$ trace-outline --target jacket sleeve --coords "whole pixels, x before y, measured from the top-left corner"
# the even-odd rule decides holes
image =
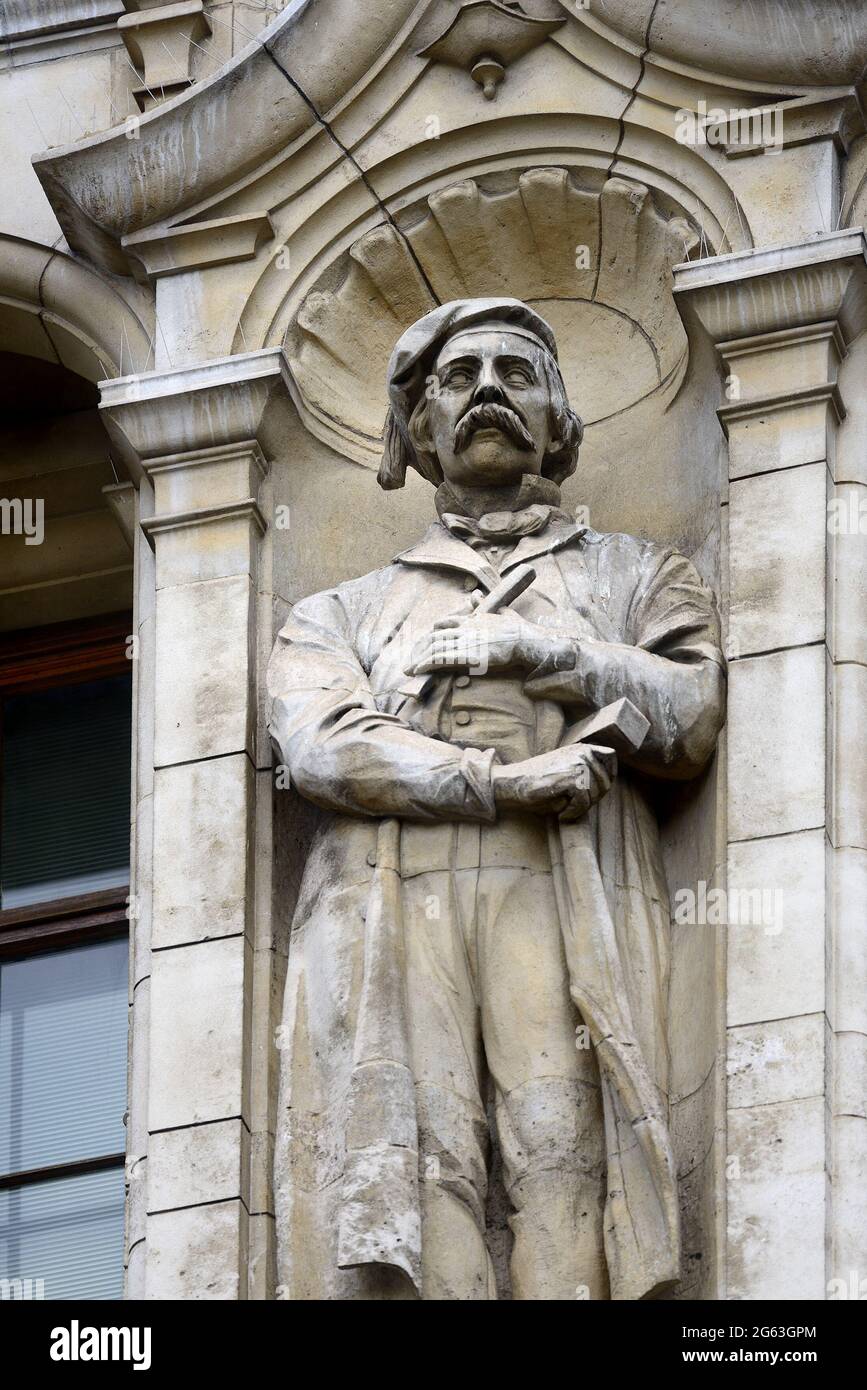
[[[278,636],[268,668],[269,731],[299,793],[325,809],[357,815],[392,816],[425,821],[457,819],[490,822],[496,819],[491,779],[492,751],[462,750],[411,729],[396,716],[379,711],[354,645],[351,621],[339,589],[318,594],[298,604]]]
[[[725,716],[726,664],[720,649],[719,628],[712,595],[689,560],[671,551],[657,552],[650,570],[639,582],[631,602],[626,623],[626,640],[622,644],[582,639],[571,670],[543,675],[538,684],[528,682],[528,693],[543,693],[566,702],[570,691],[576,704],[598,709],[626,695],[650,721],[650,728],[639,752],[622,760],[653,775],[681,779],[696,775],[711,756]]]

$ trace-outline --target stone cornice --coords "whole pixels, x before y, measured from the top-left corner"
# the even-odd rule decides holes
[[[182,531],[220,521],[242,519],[250,521],[258,533],[263,536],[267,528],[265,521],[255,499],[249,498],[238,502],[221,504],[144,518],[140,523],[141,529],[152,546],[154,536],[172,531]]]
[[[712,51],[714,68],[735,77],[775,83],[810,82],[820,84],[854,83],[860,79],[867,45],[867,13],[861,0],[788,0],[784,17],[773,3],[757,5],[754,0],[730,0],[723,10],[717,0],[693,0],[688,4],[670,0],[657,4],[638,5],[634,0],[589,0],[589,22],[608,28],[676,62],[702,66]]]
[[[101,383],[100,412],[113,443],[136,480],[153,460],[160,469],[175,461],[177,455],[193,455],[192,463],[236,453],[236,446],[258,441],[267,407],[274,398],[292,394],[290,367],[282,349],[268,349],[196,365],[120,378]]]
[[[218,224],[227,214],[273,214],[300,187],[333,173],[335,186],[355,185],[372,210],[391,208],[395,198],[391,166],[401,156],[426,166],[428,155],[414,144],[373,153],[376,133],[396,104],[408,98],[426,69],[443,65],[435,58],[422,56],[457,11],[452,0],[392,0],[361,4],[358,0],[291,0],[284,10],[216,74],[154,108],[130,130],[114,130],[35,157],[34,167],[71,246],[104,268],[130,274],[131,240],[150,230],[169,236],[198,217]],[[633,97],[647,99],[630,104],[629,123],[637,138],[620,151],[626,163],[618,172],[640,176],[641,150],[654,170],[693,161],[691,192],[721,177],[713,165],[687,150],[671,151],[676,115],[708,97],[733,110],[787,102],[792,140],[849,139],[852,96],[836,86],[829,106],[823,88],[806,89],[802,80],[771,91],[748,81],[742,86],[698,66],[689,70],[643,47],[586,12],[563,6],[567,18],[546,41],[606,83],[613,111]],[[567,82],[551,106],[552,115],[587,115]],[[594,126],[591,141],[603,141],[598,157],[605,158],[619,130],[612,118],[609,133]],[[720,214],[724,225],[736,222],[728,206]],[[706,227],[713,231],[714,215],[700,209]],[[493,110],[505,108],[507,83]]]
[[[716,346],[726,378],[726,399],[716,413],[729,442],[728,459],[730,481],[827,459],[833,464],[836,430],[847,414],[837,375],[849,343],[867,327],[867,246],[862,228],[828,234],[797,244],[714,258],[675,268],[675,297],[690,331],[704,329]]]
[[[30,42],[70,31],[77,33],[89,28],[97,28],[116,21],[124,9],[123,0],[5,0],[0,17],[0,38],[4,46]]]
[[[833,410],[837,423],[841,423],[847,416],[837,382],[828,381],[809,387],[792,389],[773,394],[751,397],[745,401],[738,401],[722,407],[716,412],[727,435],[731,421],[753,418],[765,418],[788,411],[795,405],[829,404]]]
[[[861,227],[831,233],[796,245],[741,252],[676,266],[674,295],[685,317],[696,316],[717,344],[829,321],[838,322],[846,343],[867,327],[867,240]]]
[[[246,171],[263,167],[320,124],[319,113],[329,113],[357,86],[369,82],[406,24],[436,0],[391,0],[359,9],[357,0],[291,0],[275,20],[212,77],[157,107],[142,119],[133,140],[126,129],[116,129],[36,157],[33,165],[72,247],[106,269],[129,274],[129,264],[120,244],[121,237],[179,215],[213,196]]]

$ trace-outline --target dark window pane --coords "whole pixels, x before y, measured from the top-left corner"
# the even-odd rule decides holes
[[[10,1173],[58,1163],[122,1152],[125,1147],[127,1000],[127,939],[123,938],[0,964],[0,1173]]]
[[[0,901],[5,909],[123,884],[128,881],[131,732],[131,680],[124,676],[7,698],[3,707],[2,819],[0,825]]]
[[[30,1296],[51,1299],[116,1299],[122,1297],[123,1249],[124,1169],[122,1165],[103,1171],[32,1184],[19,1188],[0,1190],[0,1290],[8,1297],[20,1296],[18,1287],[2,1281],[22,1280]]]

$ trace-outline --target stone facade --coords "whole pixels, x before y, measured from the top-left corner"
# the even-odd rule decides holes
[[[276,635],[299,599],[388,564],[430,521],[430,491],[420,478],[385,496],[377,488],[389,353],[405,329],[441,302],[492,295],[523,299],[553,326],[567,392],[586,423],[578,471],[563,484],[563,505],[592,529],[661,541],[687,557],[717,598],[729,671],[728,719],[713,761],[698,779],[659,790],[656,807],[670,897],[672,966],[668,991],[671,1133],[682,1229],[682,1278],[671,1296],[704,1299],[822,1299],[867,1277],[867,638],[867,242],[867,134],[862,116],[867,20],[859,0],[589,1],[293,0],[278,11],[245,3],[7,2],[0,59],[0,352],[42,373],[46,393],[74,378],[83,393],[75,433],[56,422],[3,434],[0,493],[46,498],[46,544],[29,548],[2,536],[0,625],[5,630],[133,607],[136,650],[127,1292],[131,1298],[278,1299],[273,1171],[289,931],[316,813],[275,775],[264,676]],[[499,1270],[509,1240],[504,1201],[489,1202],[489,1241]]]

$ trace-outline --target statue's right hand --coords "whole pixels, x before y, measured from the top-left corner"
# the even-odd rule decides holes
[[[564,820],[577,820],[609,789],[617,768],[616,754],[611,749],[587,744],[572,744],[516,763],[493,766],[492,780],[496,805],[499,810],[534,812],[538,814],[555,814]]]

